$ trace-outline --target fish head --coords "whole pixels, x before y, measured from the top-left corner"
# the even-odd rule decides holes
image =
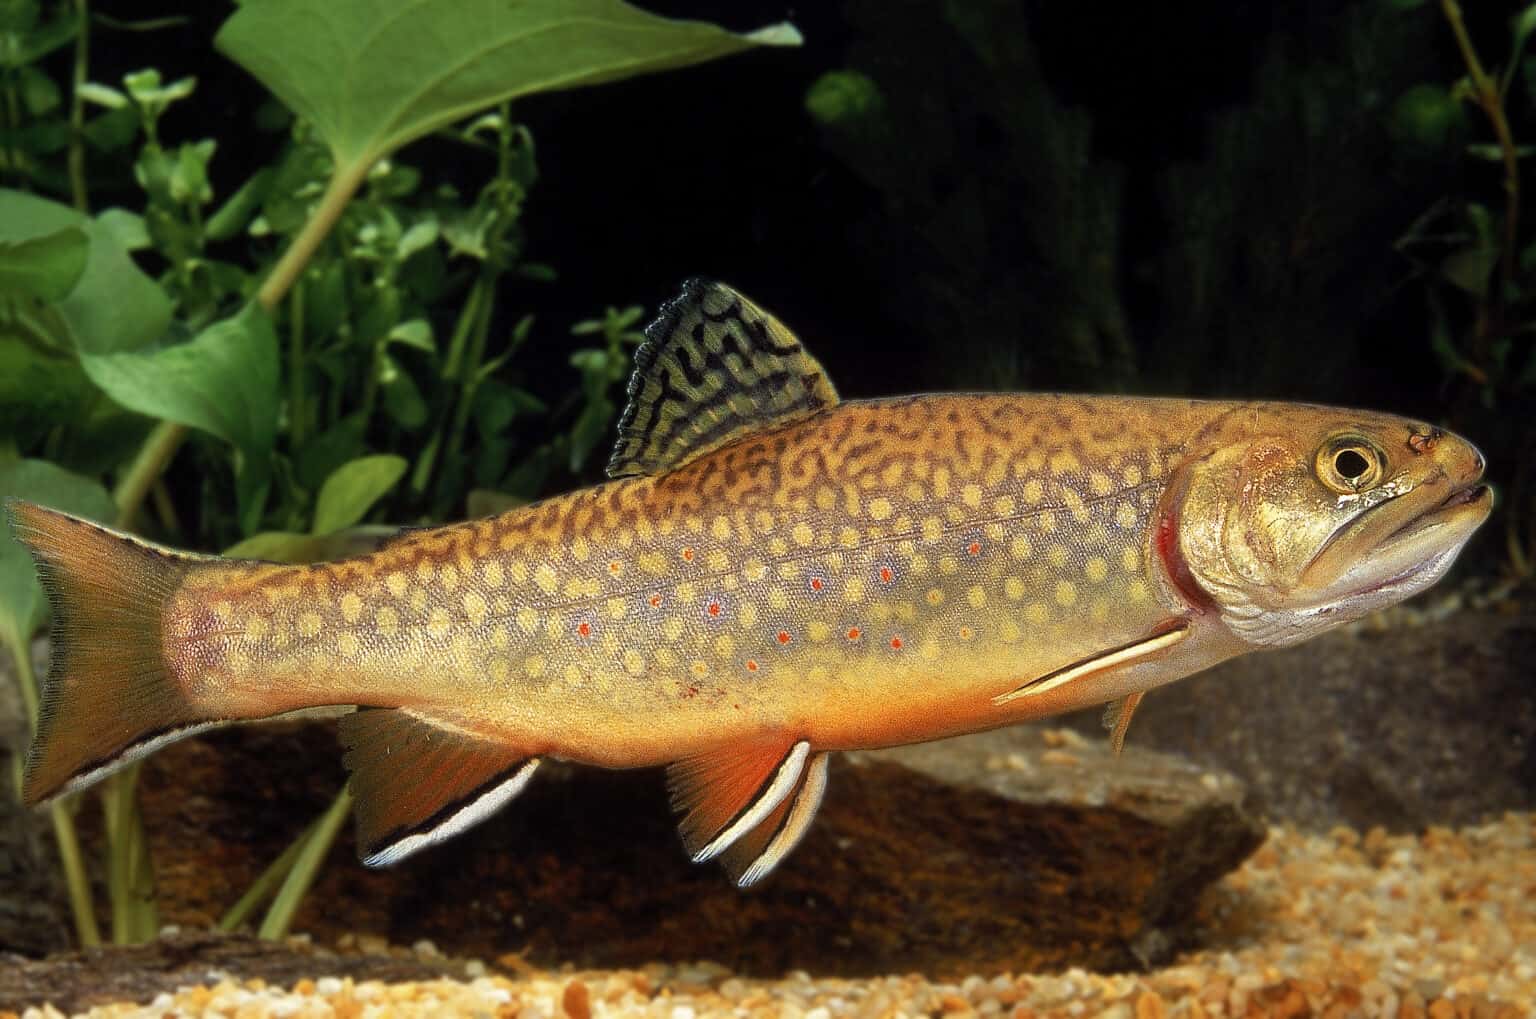
[[[1300,405],[1254,404],[1225,413],[1203,431],[1176,472],[1160,513],[1154,540],[1168,594],[1198,609],[1215,609],[1231,632],[1252,645],[1286,646],[1416,594],[1438,581],[1492,508],[1492,491],[1482,483],[1484,458],[1470,442],[1428,424],[1388,415]]]

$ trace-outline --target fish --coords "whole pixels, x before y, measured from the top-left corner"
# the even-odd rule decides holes
[[[764,880],[806,834],[825,792],[831,755],[984,731],[1101,704],[1117,751],[1146,692],[1244,653],[1292,645],[1422,591],[1444,575],[1493,506],[1482,456],[1471,443],[1427,422],[1373,412],[1292,403],[1093,395],[960,393],[841,401],[825,370],[785,325],[724,283],[690,280],[645,332],[604,482],[482,519],[401,532],[366,554],[299,566],[181,552],[22,500],[8,504],[14,535],[31,550],[52,608],[52,658],[23,778],[28,805],[79,790],[168,743],[217,725],[336,710],[363,861],[391,865],[474,825],[515,799],[548,759],[612,769],[664,767],[685,850],[696,861],[718,860],[742,887]]]

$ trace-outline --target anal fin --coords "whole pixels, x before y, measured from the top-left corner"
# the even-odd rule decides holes
[[[1109,731],[1112,750],[1115,756],[1119,756],[1123,750],[1124,744],[1133,715],[1145,695],[1144,691],[1131,694],[1110,703],[1106,706],[1102,721],[1105,729]]]
[[[762,822],[734,842],[720,857],[723,866],[740,887],[745,888],[756,884],[776,868],[800,842],[815,816],[825,792],[829,753],[817,753],[811,755],[795,788]]]
[[[714,858],[766,821],[788,798],[801,781],[810,752],[809,743],[763,740],[749,743],[736,743],[673,764],[667,769],[673,807],[684,815],[678,824],[686,848],[696,863]]]
[[[361,709],[340,719],[340,734],[347,749],[344,762],[350,773],[350,786],[354,797],[360,856],[369,867],[392,864],[423,848],[453,836],[493,814],[524,789],[540,759],[468,729],[406,709]]]

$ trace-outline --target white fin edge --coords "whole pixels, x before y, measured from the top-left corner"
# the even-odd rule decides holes
[[[415,833],[391,843],[364,858],[362,862],[368,867],[380,867],[394,864],[423,849],[450,838],[479,823],[498,811],[519,794],[531,779],[540,762],[540,758],[534,757],[524,763],[507,779],[466,804],[439,824],[425,831]]]
[[[801,776],[810,748],[808,741],[801,741],[796,743],[777,768],[773,778],[749,809],[742,813],[693,856],[693,862],[702,863],[714,858],[765,819],[795,787]]]
[[[793,802],[785,821],[763,852],[738,879],[737,883],[740,888],[750,887],[763,879],[797,846],[807,831],[820,805],[826,788],[829,754],[821,753],[812,757],[806,769],[805,781]]]
[[[1185,625],[1113,650],[1031,681],[1016,689],[993,698],[992,704],[1000,705],[1022,698],[1040,695],[1091,675],[1129,663],[1177,644],[1187,636],[1188,629]]]

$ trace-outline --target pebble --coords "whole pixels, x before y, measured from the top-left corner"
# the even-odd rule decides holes
[[[819,978],[798,970],[777,981],[742,977],[713,962],[612,971],[548,970],[514,955],[461,962],[466,979],[387,984],[322,974],[298,981],[289,989],[224,977],[140,1004],[103,1005],[79,1014],[87,1019],[160,1019],[165,1016],[226,1016],[235,1019],[349,1019],[483,1016],[498,1019],[743,1019],[748,1016],[805,1019],[908,1015],[1142,1019],[1351,1019],[1522,1019],[1536,1010],[1536,813],[1510,813],[1498,822],[1454,831],[1438,827],[1415,837],[1338,829],[1323,836],[1273,828],[1268,843],[1209,893],[1200,910],[1202,948],[1148,974],[1097,974],[1077,969],[1055,974],[985,974],[944,981],[914,974],[855,980]],[[380,937],[360,933],[337,941],[340,953],[376,955],[400,952]],[[41,1001],[21,1012],[20,1019],[65,1019],[59,1010]],[[420,958],[442,959],[438,946],[423,940],[409,950]]]

